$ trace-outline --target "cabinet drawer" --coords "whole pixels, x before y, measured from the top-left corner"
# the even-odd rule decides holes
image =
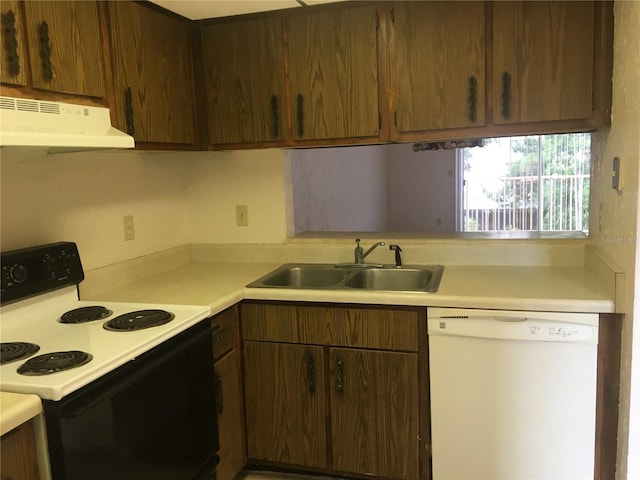
[[[242,308],[242,334],[244,340],[330,345],[409,351],[418,351],[418,319],[427,316],[423,308],[349,307],[290,305],[259,303],[243,303]]]
[[[232,307],[220,313],[212,318],[212,323],[220,327],[212,333],[214,353],[215,360],[217,360],[236,347],[238,342],[238,318],[237,307]]]

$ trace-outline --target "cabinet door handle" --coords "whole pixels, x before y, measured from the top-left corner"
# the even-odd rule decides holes
[[[315,361],[314,356],[312,352],[307,352],[305,355],[305,360],[306,366],[308,387],[311,394],[314,394],[316,390],[316,378]]]
[[[300,93],[297,97],[297,115],[298,133],[298,137],[302,137],[304,133],[304,126],[303,103],[303,97]]]
[[[276,140],[279,136],[279,118],[278,103],[278,99],[276,95],[272,95],[271,99],[272,119],[272,137]]]
[[[41,55],[43,77],[45,81],[50,82],[53,80],[53,73],[51,59],[51,50],[49,34],[49,28],[47,22],[43,21],[39,26],[40,53]]]
[[[502,107],[501,112],[504,119],[508,119],[510,116],[510,108],[511,86],[511,76],[508,72],[504,72],[502,78]]]
[[[132,96],[132,91],[131,87],[127,87],[125,91],[124,97],[125,111],[125,118],[127,133],[132,136],[135,134],[134,119],[133,103]]]
[[[336,363],[336,387],[338,395],[342,395],[344,390],[344,367],[342,358],[338,356]]]
[[[223,394],[222,379],[222,375],[220,371],[216,370],[215,373],[215,395],[216,409],[218,414],[222,414],[224,405],[223,404]]]
[[[471,76],[468,83],[469,95],[469,121],[475,123],[477,119],[477,80],[475,76]]]
[[[15,25],[16,19],[13,11],[9,10],[3,17],[3,29],[5,33],[5,43],[7,50],[7,56],[9,63],[9,73],[15,77],[20,73],[20,68],[18,50],[17,30],[16,30]]]

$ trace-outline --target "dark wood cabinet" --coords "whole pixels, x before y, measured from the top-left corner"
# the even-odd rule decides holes
[[[330,348],[331,381],[330,396],[331,412],[331,437],[333,468],[339,471],[361,473],[396,479],[417,479],[419,425],[418,414],[418,375],[417,354],[340,348]]]
[[[243,345],[244,360],[247,434],[247,452],[250,459],[276,462],[300,466],[326,468],[327,463],[325,419],[324,359],[322,346],[299,345],[245,341]]]
[[[394,41],[390,46],[391,62],[394,66],[394,119],[395,131],[399,133],[481,126],[485,124],[485,57],[486,53],[485,36],[485,2],[459,2],[431,1],[427,2],[398,2],[393,5],[393,21]]]
[[[29,97],[38,96],[33,89],[45,92],[76,95],[101,99],[106,96],[104,61],[100,12],[96,1],[32,1],[20,2],[12,0],[2,3],[2,64],[0,81],[9,85],[29,88],[20,92]]]
[[[21,2],[14,0],[3,0],[0,6],[0,17],[2,32],[2,44],[0,50],[1,54],[0,61],[0,82],[20,86],[26,86],[28,83],[28,77],[26,63],[27,56],[26,51],[26,38],[24,28],[24,17]]]
[[[207,25],[201,27],[204,79],[208,122],[209,144],[216,145],[251,143],[276,143],[288,137],[285,94],[282,19],[277,17]]]
[[[493,117],[495,124],[500,124],[585,119],[592,118],[592,99],[594,91],[594,24],[595,2],[587,1],[511,1],[493,3]]]
[[[101,34],[98,13],[97,3],[93,1],[28,1],[24,3],[25,19],[28,39],[32,86],[38,89],[97,97],[105,97],[105,86]]]
[[[285,28],[288,38],[288,59],[290,90],[290,113],[292,121],[292,137],[295,141],[334,139],[352,139],[360,137],[377,137],[379,132],[377,15],[374,4],[306,13],[293,13],[285,18]]]
[[[418,351],[426,350],[426,332],[419,334],[426,321],[426,310],[417,308],[379,308],[277,304],[247,302],[242,305],[242,327],[245,383],[248,457],[250,463],[264,463],[315,469],[331,474],[364,474],[393,479],[415,480],[428,477],[428,469],[421,470],[419,458],[422,452],[424,464],[428,466],[428,427],[425,423],[427,402],[420,393],[420,368],[426,369],[426,364],[420,364]]]
[[[243,391],[242,386],[242,373],[239,352],[239,315],[237,306],[233,306],[217,315],[211,321],[219,327],[213,332],[214,361],[216,390],[216,406],[218,425],[218,433],[220,446],[218,454],[220,459],[216,472],[218,480],[233,480],[246,464]]]
[[[138,3],[127,1],[107,2],[109,16],[114,96],[114,125],[134,136],[136,142],[178,144],[191,146],[196,142],[194,107],[194,93],[191,28],[187,21],[174,17]]]
[[[0,452],[1,456],[0,463],[0,475],[2,479],[25,480],[36,480],[40,479],[34,438],[33,421],[29,421],[2,435]]]

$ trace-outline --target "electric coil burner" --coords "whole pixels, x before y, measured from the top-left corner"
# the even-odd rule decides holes
[[[60,323],[64,323],[73,324],[89,322],[104,319],[112,315],[112,311],[102,306],[91,305],[91,306],[77,308],[66,312],[60,317]]]
[[[2,342],[0,345],[0,365],[27,358],[36,353],[40,350],[39,345],[27,342]]]
[[[130,312],[119,316],[105,323],[104,328],[110,331],[131,331],[144,329],[162,325],[171,321],[176,317],[173,313],[162,310],[153,309]]]
[[[34,376],[47,375],[81,366],[86,364],[92,360],[92,355],[81,351],[66,351],[62,352],[55,352],[43,354],[29,359],[16,370],[20,375]]]

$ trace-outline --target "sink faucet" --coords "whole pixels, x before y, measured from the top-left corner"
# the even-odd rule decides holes
[[[354,258],[356,264],[363,264],[364,259],[376,248],[379,246],[383,246],[386,244],[383,242],[377,242],[373,245],[365,252],[360,245],[360,238],[355,238],[356,246],[354,252]]]

